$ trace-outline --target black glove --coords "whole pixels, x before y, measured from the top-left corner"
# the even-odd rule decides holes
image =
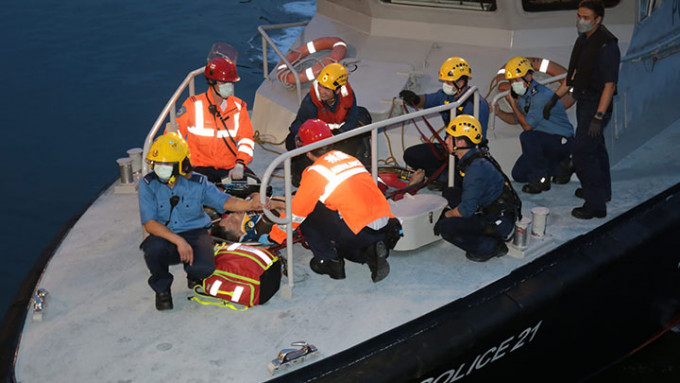
[[[557,94],[553,94],[553,95],[549,101],[545,105],[543,111],[543,116],[545,120],[549,119],[551,113],[551,109],[555,106],[559,98]]]
[[[408,90],[403,90],[399,93],[399,97],[405,101],[407,103],[413,106],[416,106],[420,101],[420,96],[419,96],[412,91]]]
[[[590,123],[588,130],[588,136],[591,138],[597,138],[601,136],[602,134],[602,120],[597,118],[593,118]]]

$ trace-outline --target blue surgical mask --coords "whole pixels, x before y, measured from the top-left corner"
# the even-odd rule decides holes
[[[174,166],[171,164],[155,164],[153,169],[158,178],[163,181],[167,181],[171,178],[173,174]]]
[[[513,91],[520,96],[525,94],[527,89],[525,87],[523,82],[513,82],[511,85]]]
[[[579,18],[578,20],[577,18],[577,30],[579,34],[586,33],[590,31],[594,28],[595,24]]]
[[[457,91],[453,86],[446,83],[443,83],[442,85],[442,89],[444,93],[450,96],[451,96],[455,95]]]
[[[218,86],[218,92],[222,98],[227,98],[234,94],[234,84],[230,82],[228,82]]]

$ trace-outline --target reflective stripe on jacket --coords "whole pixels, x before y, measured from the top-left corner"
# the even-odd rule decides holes
[[[237,161],[247,164],[252,160],[254,151],[253,130],[246,107],[246,103],[234,96],[229,97],[220,105],[216,105],[216,109],[221,114],[224,123],[210,112],[210,105],[215,104],[212,98],[208,99],[208,92],[187,98],[178,112],[177,120],[179,133],[187,139],[191,155],[191,163],[195,166],[207,166],[224,169],[230,169],[234,167]]]
[[[355,158],[337,150],[333,150],[321,156],[310,166],[303,173],[300,185],[292,201],[293,229],[297,228],[314,209],[318,201],[324,203],[329,209],[337,211],[350,229],[356,234],[372,222],[385,217],[392,217],[389,205],[387,201],[364,166]],[[281,244],[286,237],[284,225],[275,225],[270,234],[273,240]]]
[[[340,87],[340,91],[337,95],[339,104],[333,112],[328,105],[320,100],[318,90],[318,81],[313,81],[309,94],[312,101],[317,108],[317,118],[327,123],[332,130],[340,129],[346,120],[348,114],[354,102],[354,96],[353,91],[349,84]]]

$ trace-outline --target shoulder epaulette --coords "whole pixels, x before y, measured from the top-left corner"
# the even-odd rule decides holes
[[[143,179],[146,184],[150,184],[152,181],[157,179],[158,178],[154,171],[150,172],[146,175],[143,178]]]
[[[198,182],[196,183],[202,184],[207,181],[207,177],[204,175],[199,173],[193,172],[189,180],[193,182]]]

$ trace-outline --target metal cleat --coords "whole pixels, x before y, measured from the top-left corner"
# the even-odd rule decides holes
[[[291,342],[291,346],[301,347],[297,349],[284,349],[280,351],[277,358],[271,361],[271,362],[268,366],[269,373],[273,375],[279,369],[288,367],[293,364],[298,364],[303,362],[307,359],[317,354],[318,350],[315,346],[303,341]]]
[[[40,288],[34,293],[32,298],[33,302],[33,313],[32,317],[33,321],[40,322],[43,320],[44,310],[46,307],[46,300],[48,295],[48,291],[42,288]]]

